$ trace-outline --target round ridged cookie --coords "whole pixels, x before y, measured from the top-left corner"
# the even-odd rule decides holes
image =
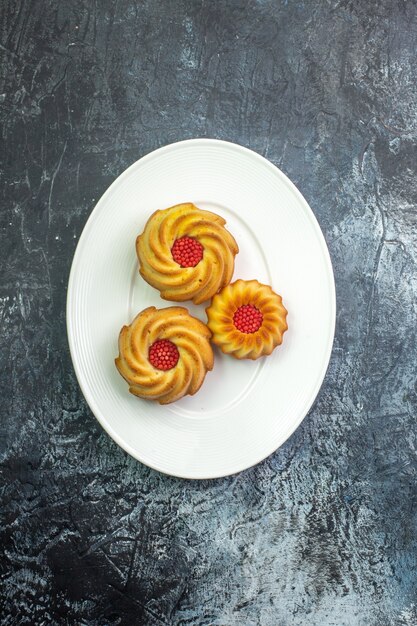
[[[119,356],[114,360],[118,371],[129,384],[129,392],[144,399],[156,400],[161,404],[167,404],[175,401],[188,394],[193,395],[199,390],[207,372],[213,368],[213,352],[210,343],[211,332],[204,323],[190,315],[187,309],[180,307],[168,307],[164,309],[149,307],[138,314],[129,326],[123,326],[119,336]]]
[[[286,320],[287,311],[282,302],[281,296],[275,293],[270,286],[262,284],[255,280],[245,281],[240,279],[227,286],[219,293],[214,296],[210,305],[206,310],[208,321],[207,325],[213,334],[212,341],[221,348],[223,352],[239,359],[256,359],[262,356],[271,354],[275,347],[282,343],[283,335],[288,328]]]
[[[196,305],[209,299],[231,281],[234,269],[234,257],[239,251],[238,246],[232,235],[225,228],[225,220],[214,213],[200,209],[190,202],[154,212],[149,219],[142,234],[137,237],[136,248],[140,266],[139,270],[144,280],[160,291],[161,297],[167,300],[178,301],[192,300]]]

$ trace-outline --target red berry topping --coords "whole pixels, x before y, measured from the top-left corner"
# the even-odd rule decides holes
[[[263,316],[260,310],[253,305],[247,304],[239,307],[235,312],[233,318],[233,322],[235,326],[240,332],[249,334],[257,331],[261,327],[263,320]]]
[[[193,238],[184,235],[183,237],[176,239],[171,250],[172,255],[175,261],[182,267],[195,267],[200,262],[203,257],[203,253],[204,249],[200,242]]]
[[[155,342],[150,346],[148,355],[150,363],[157,369],[165,371],[175,367],[179,359],[179,353],[175,344],[168,340],[159,340]]]

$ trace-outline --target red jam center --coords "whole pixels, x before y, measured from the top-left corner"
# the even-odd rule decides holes
[[[261,327],[263,320],[263,316],[260,310],[253,305],[247,304],[239,307],[234,314],[233,319],[233,323],[236,328],[241,332],[247,334],[256,332]]]
[[[165,371],[175,367],[179,359],[179,353],[175,344],[168,340],[159,340],[155,342],[150,346],[148,355],[150,363],[157,369]]]
[[[184,235],[183,237],[176,239],[171,250],[173,258],[181,267],[195,267],[200,262],[203,257],[203,253],[204,249],[200,242],[193,238]]]

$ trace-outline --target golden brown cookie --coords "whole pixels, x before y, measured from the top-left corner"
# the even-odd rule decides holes
[[[207,325],[213,334],[212,341],[221,348],[223,352],[239,359],[256,359],[264,355],[269,355],[277,345],[281,344],[284,332],[288,329],[286,320],[287,311],[283,305],[281,296],[275,293],[270,286],[262,284],[255,280],[246,281],[239,280],[227,286],[219,293],[214,296],[210,305],[206,310],[208,321]]]
[[[234,269],[234,258],[238,251],[238,247],[233,237],[225,228],[225,219],[211,212],[202,210],[191,203],[184,203],[163,210],[159,210],[151,215],[142,234],[137,237],[136,248],[142,277],[151,285],[160,291],[161,297],[167,300],[178,301],[192,300],[197,305],[209,299],[231,281]]]
[[[175,401],[188,394],[193,395],[199,390],[207,372],[213,368],[213,353],[210,341],[211,333],[204,323],[190,315],[187,309],[180,307],[170,307],[163,309],[149,307],[138,314],[129,326],[123,326],[119,338],[119,357],[114,360],[119,372],[128,383],[130,393],[146,399],[156,400],[161,404],[167,404]]]

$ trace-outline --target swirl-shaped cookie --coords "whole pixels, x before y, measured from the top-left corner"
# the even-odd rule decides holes
[[[193,395],[199,390],[207,372],[213,368],[213,352],[209,340],[212,334],[204,323],[190,315],[187,309],[180,307],[170,307],[163,309],[149,307],[138,314],[129,326],[123,326],[119,336],[119,357],[114,360],[119,372],[128,383],[130,393],[145,399],[156,400],[161,404],[167,404],[175,401],[188,394]]]
[[[234,258],[238,251],[238,247],[232,235],[224,228],[225,220],[212,212],[201,210],[191,203],[185,203],[163,210],[159,210],[151,215],[142,234],[137,237],[136,250],[140,265],[140,272],[145,281],[160,291],[161,297],[167,300],[180,301],[191,300],[197,305],[207,300],[230,282],[234,269]]]
[[[277,345],[281,344],[284,332],[288,329],[286,320],[287,311],[283,305],[281,296],[275,293],[270,286],[262,284],[255,280],[246,281],[238,280],[224,288],[221,292],[213,297],[211,304],[206,310],[208,318],[208,326],[213,334],[212,341],[220,347],[223,352],[239,359],[256,359],[264,355],[269,355]]]

